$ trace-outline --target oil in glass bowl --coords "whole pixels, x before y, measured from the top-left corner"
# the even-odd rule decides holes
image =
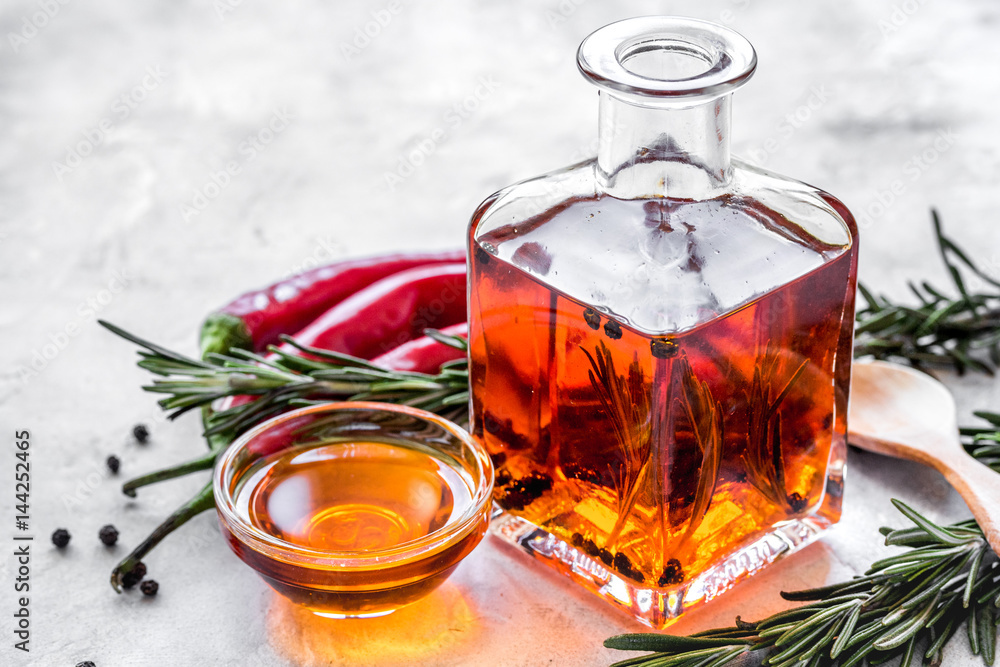
[[[438,586],[482,538],[488,524],[491,473],[488,458],[459,427],[451,426],[466,437],[460,440],[439,424],[413,424],[417,416],[404,414],[402,420],[371,420],[372,412],[353,410],[330,433],[329,425],[306,414],[307,424],[294,424],[287,436],[255,449],[253,439],[242,448],[250,456],[226,456],[229,463],[243,463],[228,481],[230,503],[220,509],[221,521],[233,550],[281,594],[321,615],[337,617],[365,617],[382,615],[419,599]],[[315,437],[317,422],[326,432]]]
[[[264,460],[237,498],[237,507],[255,525],[278,538],[307,548],[329,551],[370,551],[394,547],[423,537],[442,528],[454,517],[461,516],[471,505],[472,484],[468,476],[431,454],[390,443],[360,441],[332,444],[278,455]]]

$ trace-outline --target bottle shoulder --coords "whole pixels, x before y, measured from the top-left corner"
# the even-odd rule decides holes
[[[661,198],[622,200],[600,193],[593,160],[510,186],[487,199],[474,214],[470,228],[470,241],[545,285],[649,334],[682,331],[737,309],[848,254],[856,254],[857,230],[851,214],[836,198],[816,188],[734,160],[732,186],[712,199],[692,200]]]

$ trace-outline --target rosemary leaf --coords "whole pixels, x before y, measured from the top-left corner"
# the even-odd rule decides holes
[[[876,295],[863,285],[859,285],[859,291],[865,303],[857,312],[855,355],[908,362],[915,367],[935,366],[950,366],[960,373],[970,370],[992,375],[1000,362],[1000,282],[983,272],[954,241],[945,235],[937,212],[932,210],[932,221],[939,254],[951,278],[952,290],[943,290],[923,280],[918,287],[912,280],[907,286],[920,303],[916,307],[896,303],[883,296]],[[971,291],[972,278],[976,278],[987,286],[980,292]],[[957,293],[955,297],[947,295],[949,291]]]
[[[610,638],[604,645],[617,649],[654,651],[627,662],[632,667],[664,665],[694,667],[708,660],[721,667],[747,651],[762,652],[769,667],[849,667],[866,662],[873,665],[899,658],[906,667],[919,655],[929,664],[939,664],[942,648],[964,622],[974,649],[989,666],[996,652],[998,605],[1000,593],[1000,559],[992,552],[975,522],[965,521],[946,526],[938,525],[898,501],[892,501],[913,526],[887,532],[886,542],[901,545],[905,551],[875,563],[867,576],[813,590],[782,595],[789,599],[812,601],[804,606],[781,612],[752,625],[739,621],[733,628],[716,629],[693,638],[650,633]],[[713,640],[712,647],[694,641]]]

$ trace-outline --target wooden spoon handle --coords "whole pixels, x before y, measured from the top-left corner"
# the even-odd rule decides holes
[[[956,456],[953,460],[949,459],[950,469],[944,472],[946,478],[959,493],[968,505],[994,551],[1000,554],[1000,475],[970,456]]]

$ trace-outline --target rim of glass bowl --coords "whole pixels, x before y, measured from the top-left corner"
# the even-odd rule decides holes
[[[390,564],[447,546],[457,536],[463,535],[489,511],[493,484],[493,465],[485,449],[466,431],[457,425],[435,414],[408,406],[371,402],[333,402],[298,409],[284,413],[255,427],[238,438],[223,454],[216,463],[213,473],[213,491],[219,513],[228,528],[242,543],[272,558],[309,566],[333,565],[344,568],[383,568]],[[350,411],[375,411],[401,413],[439,426],[471,450],[479,467],[470,508],[458,519],[423,537],[386,549],[367,551],[323,551],[307,548],[275,537],[245,521],[237,514],[231,488],[237,471],[233,470],[233,462],[248,443],[267,431],[288,421],[310,414],[345,410]]]

